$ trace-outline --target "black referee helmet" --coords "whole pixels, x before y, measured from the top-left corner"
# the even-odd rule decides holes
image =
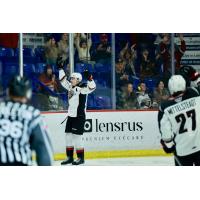
[[[11,80],[8,87],[9,91],[9,95],[11,96],[20,97],[26,97],[27,99],[31,99],[32,93],[32,89],[30,81],[25,77],[22,77],[18,75],[16,76],[14,76]]]

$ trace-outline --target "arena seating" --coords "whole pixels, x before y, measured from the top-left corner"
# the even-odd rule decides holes
[[[88,96],[88,100],[87,104],[89,109],[109,109],[112,107],[111,102],[111,90],[112,76],[111,65],[108,61],[103,64],[98,61],[94,64],[79,63],[75,55],[75,71],[82,73],[86,69],[93,73],[93,76],[97,85],[96,91]],[[44,72],[46,65],[44,57],[44,48],[38,47],[34,49],[28,48],[23,48],[24,61],[23,59],[24,65],[24,74],[32,79],[33,90],[36,94],[38,91],[38,86],[34,81],[33,77],[37,77]],[[0,74],[3,75],[3,88],[5,89],[9,80],[11,76],[19,72],[19,49],[4,48],[0,47]],[[127,40],[127,36],[125,35],[116,34],[116,38],[118,42],[116,45],[116,56],[121,49],[122,44]],[[148,78],[144,80],[149,90],[150,91],[154,91],[153,90],[156,85],[157,80],[154,78]],[[92,44],[93,42],[92,48],[94,55],[95,53],[96,47],[100,41],[99,34],[92,34]],[[134,89],[136,90],[141,80],[134,78],[133,83]],[[67,95],[67,93],[60,94],[60,97],[65,104],[67,104]],[[137,74],[140,70],[140,59],[138,59],[135,66]],[[56,66],[52,66],[53,71],[58,78],[58,70]],[[108,34],[108,40],[111,44],[111,34]],[[76,53],[77,56],[77,50]]]
[[[90,95],[88,95],[87,106],[88,109],[95,109],[96,105],[95,107],[94,95],[92,94]]]
[[[35,65],[33,64],[24,64],[24,74],[29,77],[30,77],[36,73]]]
[[[153,92],[153,90],[156,86],[157,80],[154,78],[148,78],[144,79],[144,81],[145,82],[147,87],[149,91],[149,92]]]
[[[36,66],[36,73],[39,74],[43,73],[45,70],[46,64],[44,63],[37,63]]]
[[[8,63],[10,62],[6,63],[5,64],[3,68],[3,75],[10,76],[17,74],[19,71],[19,64],[17,63]]]
[[[40,47],[36,48],[35,48],[34,52],[36,59],[37,57],[38,62],[44,62],[44,48],[38,48]]]
[[[32,49],[30,48],[23,48],[23,56],[26,57],[34,57],[34,54]],[[15,56],[17,56],[18,58],[19,54],[19,50],[17,47],[15,50]]]
[[[14,56],[14,50],[11,48],[0,48],[0,57],[10,57]]]
[[[108,96],[95,96],[95,99],[94,97],[96,104],[96,109],[111,109],[112,107],[111,102],[111,98]]]
[[[80,73],[84,73],[82,72],[87,69],[88,71],[93,72],[94,70],[92,66],[92,64],[78,63],[75,65],[75,71],[76,71]]]
[[[137,90],[140,83],[140,79],[138,79],[134,78],[133,81],[133,86],[134,90]]]

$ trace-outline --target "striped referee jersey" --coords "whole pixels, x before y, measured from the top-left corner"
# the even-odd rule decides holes
[[[52,165],[53,157],[53,153],[51,143],[48,134],[46,125],[45,125],[39,110],[33,107],[22,103],[11,101],[0,102],[0,165],[6,165],[4,166],[14,165],[12,166],[19,165],[32,165],[32,151],[35,151],[36,155],[36,160],[38,165]]]

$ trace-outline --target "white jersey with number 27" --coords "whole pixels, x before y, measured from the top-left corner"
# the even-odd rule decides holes
[[[200,100],[199,91],[195,88],[188,88],[185,93],[176,98],[170,100],[162,104],[161,105],[158,116],[159,126],[162,138],[165,142],[169,142],[173,141],[175,144],[177,156],[184,156],[189,155],[198,151],[200,151]]]

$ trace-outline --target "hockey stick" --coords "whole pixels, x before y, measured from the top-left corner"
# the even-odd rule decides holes
[[[60,123],[62,124],[67,120],[68,116]]]
[[[176,155],[174,155],[174,158],[176,162],[177,162],[179,166],[183,166]]]

